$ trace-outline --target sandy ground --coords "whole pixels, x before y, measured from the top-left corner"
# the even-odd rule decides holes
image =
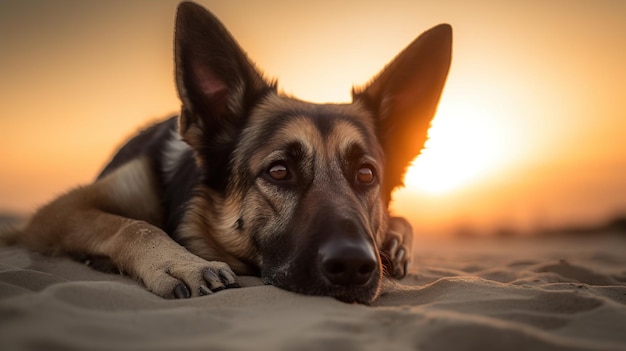
[[[386,284],[385,293],[373,306],[346,304],[330,298],[303,296],[260,284],[257,278],[241,277],[243,288],[224,291],[210,296],[186,300],[164,300],[151,294],[129,279],[95,271],[70,259],[46,257],[15,248],[0,248],[0,350],[470,350],[626,350],[626,237],[599,236],[592,239],[575,238],[487,240],[483,239],[443,242],[417,240],[415,261],[406,279]]]

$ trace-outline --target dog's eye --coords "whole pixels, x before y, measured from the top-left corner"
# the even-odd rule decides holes
[[[375,179],[375,174],[373,169],[372,166],[368,165],[362,165],[358,170],[357,172],[356,179],[358,183],[363,184],[372,184]]]
[[[285,164],[284,164],[280,162],[274,164],[269,168],[267,172],[270,177],[274,180],[279,181],[287,180],[289,177],[289,173],[288,169]]]

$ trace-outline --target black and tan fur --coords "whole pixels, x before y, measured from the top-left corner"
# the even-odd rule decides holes
[[[378,296],[383,275],[399,278],[405,275],[412,250],[412,230],[406,220],[388,214],[392,190],[401,185],[405,169],[422,148],[447,75],[451,54],[451,27],[442,24],[422,34],[401,53],[366,87],[353,90],[352,104],[311,104],[277,93],[276,84],[264,79],[220,22],[206,10],[190,2],[179,5],[175,37],[176,80],[182,104],[181,115],[146,129],[122,147],[94,184],[77,188],[40,209],[20,233],[4,239],[46,253],[108,259],[117,269],[141,281],[151,291],[163,297],[186,297],[202,295],[237,285],[236,274],[259,275],[264,282],[303,294],[328,295],[346,301],[370,303]]]

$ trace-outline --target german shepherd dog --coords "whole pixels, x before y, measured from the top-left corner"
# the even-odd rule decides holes
[[[382,277],[403,278],[412,255],[412,228],[405,219],[390,216],[388,209],[393,189],[401,185],[406,168],[422,149],[448,73],[451,57],[452,28],[445,24],[434,27],[417,38],[365,87],[353,90],[352,104],[313,104],[279,93],[275,82],[266,80],[216,17],[200,6],[186,1],[179,5],[175,30],[175,67],[177,88],[182,104],[180,115],[147,128],[122,146],[94,183],[74,189],[38,210],[23,228],[3,240],[49,254],[64,254],[90,260],[105,259],[111,266],[143,283],[149,291],[166,298],[190,298],[238,286],[236,275],[259,275],[264,283],[302,294],[331,296],[346,302],[371,303],[380,295]]]

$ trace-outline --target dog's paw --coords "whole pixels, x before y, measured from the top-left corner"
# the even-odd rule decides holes
[[[385,274],[393,278],[400,279],[404,277],[407,273],[409,264],[412,258],[412,250],[413,232],[410,224],[404,217],[390,217],[389,228],[387,234],[380,250],[381,257],[383,264]]]
[[[235,274],[226,263],[215,261],[207,261],[192,254],[189,254],[182,258],[167,260],[162,264],[158,265],[154,271],[146,277],[143,278],[144,283],[150,291],[165,298],[187,298],[206,295],[225,289],[239,287]]]

